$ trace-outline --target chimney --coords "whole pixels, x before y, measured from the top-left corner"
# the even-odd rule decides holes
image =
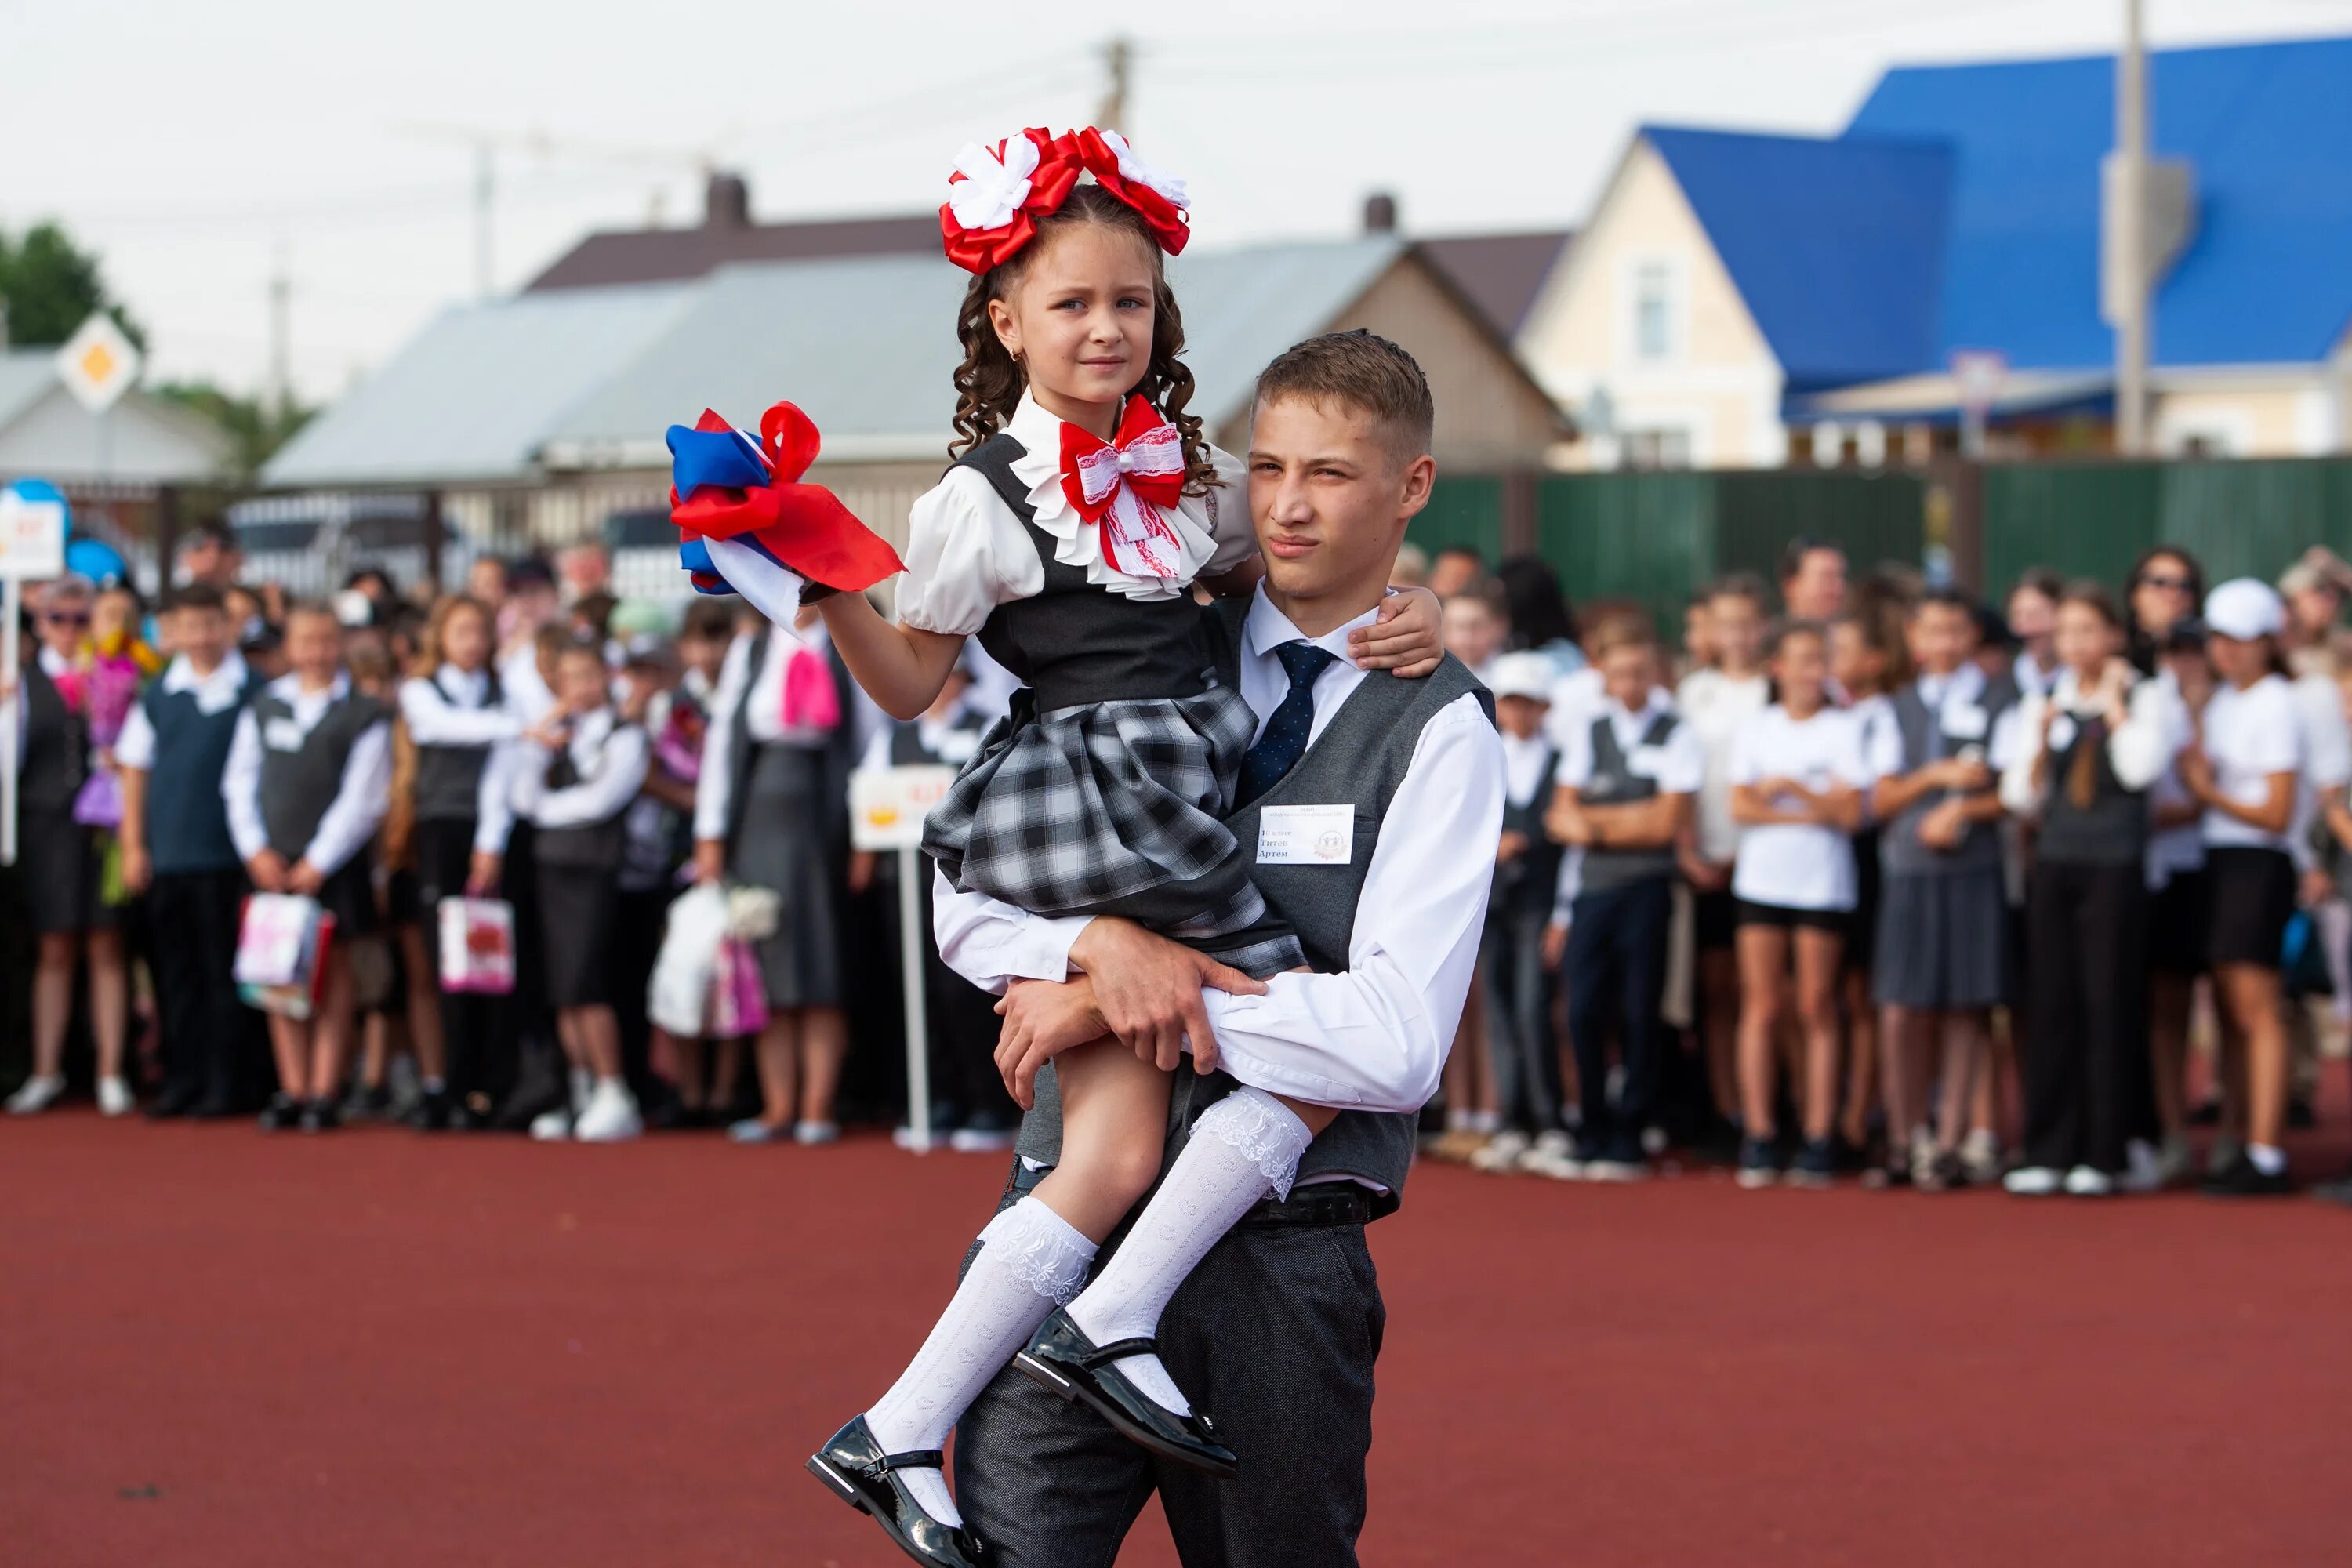
[[[1396,200],[1392,194],[1384,191],[1372,193],[1366,197],[1363,207],[1363,229],[1368,236],[1394,233],[1398,226],[1398,208]]]
[[[705,227],[712,229],[740,229],[751,226],[748,184],[740,174],[715,170],[707,181]]]

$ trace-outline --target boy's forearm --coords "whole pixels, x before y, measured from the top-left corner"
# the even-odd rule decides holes
[[[123,847],[128,852],[143,853],[145,847],[144,821],[147,770],[124,767],[121,772],[122,816],[118,830]]]

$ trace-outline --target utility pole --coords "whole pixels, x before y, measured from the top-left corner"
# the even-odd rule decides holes
[[[475,205],[475,279],[478,298],[487,300],[493,291],[492,228],[495,195],[495,153],[492,142],[486,138],[478,142],[476,150]]]
[[[1131,43],[1124,37],[1114,37],[1104,45],[1104,56],[1108,77],[1107,89],[1097,116],[1098,128],[1123,131],[1126,120],[1133,54]]]
[[[2114,231],[2120,292],[2116,323],[2116,411],[2117,455],[2137,458],[2147,450],[2150,271],[2148,237],[2148,120],[2142,0],[2125,0],[2125,39],[2117,62],[2116,154],[2114,167]]]
[[[290,283],[288,244],[282,239],[277,244],[272,275],[268,287],[269,350],[268,394],[272,405],[267,412],[269,417],[281,417],[291,407],[290,375]]]

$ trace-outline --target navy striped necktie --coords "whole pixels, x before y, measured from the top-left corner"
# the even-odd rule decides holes
[[[1278,645],[1273,651],[1289,677],[1289,688],[1257,742],[1244,753],[1235,803],[1237,809],[1264,795],[1290,772],[1307,750],[1315,715],[1312,688],[1316,679],[1338,658],[1332,652],[1301,639]]]

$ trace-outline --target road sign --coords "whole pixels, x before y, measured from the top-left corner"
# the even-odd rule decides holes
[[[103,414],[135,384],[143,363],[139,351],[102,310],[89,316],[58,353],[55,368],[69,392],[93,415]]]
[[[67,500],[55,486],[39,479],[19,479],[0,489],[0,580],[41,580],[62,575],[66,568],[66,538],[69,518]]]

